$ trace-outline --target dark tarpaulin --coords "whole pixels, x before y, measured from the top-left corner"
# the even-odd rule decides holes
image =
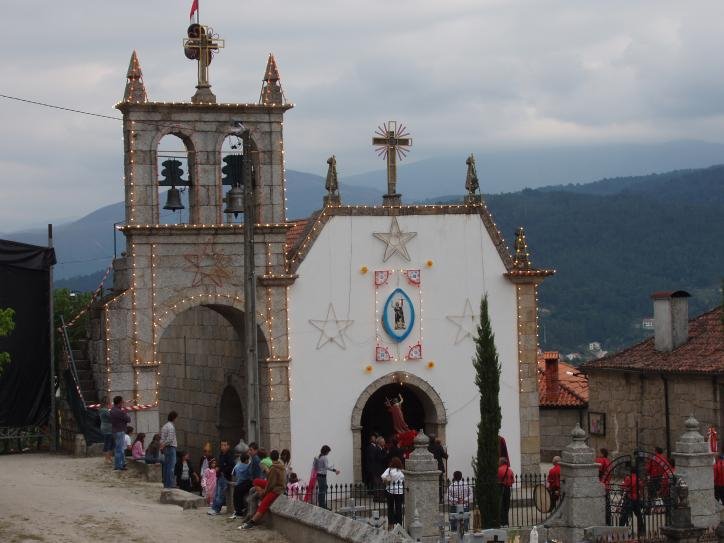
[[[11,308],[15,311],[15,328],[8,336],[0,337],[0,352],[9,352],[11,360],[0,377],[0,426],[19,427],[43,424],[47,422],[50,409],[50,316],[49,312],[50,290],[50,267],[56,263],[54,249],[4,240],[0,240],[0,309]]]
[[[103,442],[103,436],[100,431],[100,420],[98,412],[86,408],[84,403],[79,394],[74,379],[69,369],[62,372],[67,393],[67,400],[69,404],[75,420],[88,445]]]

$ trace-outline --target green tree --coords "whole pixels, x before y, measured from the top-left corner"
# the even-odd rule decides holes
[[[499,401],[500,381],[500,366],[488,312],[487,294],[481,301],[479,325],[477,329],[476,352],[473,362],[476,373],[475,381],[480,393],[480,420],[477,431],[477,455],[473,462],[473,467],[476,479],[475,491],[483,528],[498,527],[500,521],[501,491],[497,481],[497,472],[499,456],[499,433],[501,425],[501,410]]]
[[[10,334],[15,328],[14,316],[15,312],[12,308],[7,308],[5,309],[0,309],[0,337],[4,337]],[[7,352],[0,352],[0,376],[3,372],[5,367],[10,361],[10,354]]]

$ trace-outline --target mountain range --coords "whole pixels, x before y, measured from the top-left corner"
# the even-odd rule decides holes
[[[719,289],[724,269],[724,165],[700,169],[677,170],[666,173],[602,179],[588,183],[570,183],[484,196],[504,237],[511,241],[516,227],[524,224],[534,266],[556,268],[556,276],[547,280],[540,289],[541,313],[541,343],[544,348],[568,351],[584,350],[589,342],[600,341],[607,350],[617,349],[649,335],[640,322],[653,314],[649,294],[657,290],[682,289],[691,292],[691,317],[721,303]],[[123,219],[123,203],[117,203],[99,209],[79,220],[55,227],[55,244],[59,261],[56,286],[80,290],[93,290],[114,255],[113,224]],[[305,217],[321,206],[324,189],[323,177],[287,169],[288,217]],[[342,178],[340,192],[345,203],[375,204],[381,202],[381,190],[353,184]],[[451,195],[426,198],[411,188],[404,194],[406,202],[459,202],[461,189]],[[28,243],[45,244],[45,232],[41,229],[1,236]],[[122,251],[123,239],[118,234],[117,251]],[[456,183],[461,188],[465,168]]]

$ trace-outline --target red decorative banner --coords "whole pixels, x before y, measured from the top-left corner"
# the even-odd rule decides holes
[[[390,270],[379,270],[374,272],[375,287],[379,287],[387,283],[389,279],[390,275]]]
[[[380,346],[378,345],[375,350],[376,356],[376,361],[381,362],[387,362],[391,361],[392,357],[387,347]]]
[[[418,287],[421,283],[421,273],[419,269],[408,269],[403,272],[409,283]]]
[[[422,346],[420,342],[416,344],[411,346],[408,351],[406,359],[411,360],[417,360],[422,359]]]

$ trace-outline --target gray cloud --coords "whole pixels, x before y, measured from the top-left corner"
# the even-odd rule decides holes
[[[550,144],[643,141],[689,138],[723,141],[724,115],[724,61],[720,23],[724,16],[724,3],[715,0],[686,3],[675,0],[641,1],[433,0],[317,0],[258,3],[223,0],[201,1],[202,18],[226,39],[227,48],[213,61],[211,77],[217,95],[221,101],[256,101],[268,51],[276,53],[288,98],[297,104],[285,122],[287,167],[323,173],[327,155],[337,153],[341,171],[349,174],[380,167],[369,141],[376,125],[391,118],[408,123],[416,144],[409,160],[494,148]],[[151,100],[187,100],[194,91],[195,69],[180,50],[191,0],[57,3],[28,0],[5,6],[5,43],[13,44],[0,61],[3,77],[0,92],[115,116],[114,103],[122,96],[129,53],[137,48]],[[75,216],[122,197],[120,123],[0,100],[0,186],[0,231],[54,217]]]

